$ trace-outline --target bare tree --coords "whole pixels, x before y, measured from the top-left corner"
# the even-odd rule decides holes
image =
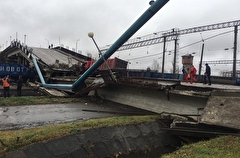
[[[158,70],[160,70],[160,66],[157,60],[155,59],[154,58],[152,65],[152,70],[160,71]]]
[[[92,58],[92,54],[88,52],[87,53],[87,57],[88,57]]]

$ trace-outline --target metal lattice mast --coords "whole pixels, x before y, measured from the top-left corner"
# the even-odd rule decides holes
[[[176,36],[193,33],[196,33],[206,31],[214,30],[232,27],[239,26],[240,26],[240,20],[238,20],[234,21],[226,22],[214,24],[203,26],[196,27],[185,29],[180,30],[174,29],[167,31],[155,32],[157,33],[150,34],[143,36],[130,39],[123,44],[118,50],[119,51],[141,47],[152,45],[165,42],[164,41],[164,37],[166,37],[166,42],[172,41],[176,39]],[[108,46],[101,48],[100,48],[102,52],[104,52],[112,45],[108,45]]]

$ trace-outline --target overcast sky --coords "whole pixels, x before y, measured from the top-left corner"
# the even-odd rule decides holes
[[[22,42],[24,42],[24,35],[26,35],[26,44],[29,46],[47,48],[49,43],[57,46],[61,44],[70,49],[75,48],[77,43],[77,49],[82,51],[83,54],[90,53],[96,57],[97,51],[92,41],[88,36],[88,32],[94,32],[94,37],[97,43],[100,47],[114,43],[128,28],[149,6],[149,0],[74,0],[0,0],[0,18],[1,22],[0,29],[0,51],[10,43],[10,39],[18,38]],[[133,37],[142,36],[155,32],[169,30],[173,28],[183,29],[217,23],[240,20],[240,0],[170,0],[162,9],[139,30]],[[212,44],[206,44],[206,49],[209,51],[217,50],[233,46],[233,33]],[[181,37],[183,39],[180,43],[180,46],[191,43],[192,41],[201,40],[202,36],[204,39],[220,32],[214,32],[208,33],[203,32],[202,35],[198,34]],[[200,44],[194,47],[184,52],[200,51]],[[148,47],[144,50],[149,55],[152,48]],[[225,55],[219,55],[219,59],[224,58]],[[218,31],[222,32],[227,31],[223,29]],[[127,52],[128,56],[131,53]]]

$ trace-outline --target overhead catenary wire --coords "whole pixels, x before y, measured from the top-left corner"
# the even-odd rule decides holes
[[[232,30],[230,31],[228,31],[221,33],[208,37],[203,40],[203,39],[200,40],[186,45],[178,48],[178,50],[180,50],[194,45],[204,42],[202,41],[206,42],[206,41],[222,35],[227,34],[233,32]],[[157,56],[163,53],[161,52],[162,53],[158,53],[150,55],[141,56],[141,57],[129,58],[126,60],[134,60],[144,58],[152,57]],[[169,50],[169,52],[172,51],[174,50]],[[135,53],[133,52],[132,52],[130,53]],[[122,53],[124,53],[123,51]]]

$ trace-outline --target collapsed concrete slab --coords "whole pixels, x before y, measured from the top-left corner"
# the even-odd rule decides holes
[[[204,107],[203,113],[200,119],[200,123],[210,124],[211,125],[215,125],[233,128],[236,129],[240,129],[240,123],[239,125],[240,119],[240,90],[213,90],[205,108]]]
[[[159,114],[164,113],[173,113],[183,115],[181,114],[192,115],[198,115],[198,108],[204,108],[207,102],[209,93],[205,92],[189,91],[182,91],[174,89],[178,83],[169,82],[156,80],[158,82],[148,82],[148,84],[144,83],[140,83],[139,81],[132,82],[129,84],[125,83],[121,84],[120,83],[116,84],[108,84],[107,86],[96,89],[98,94],[102,99],[108,100],[126,105],[132,106],[138,108],[157,113]]]

